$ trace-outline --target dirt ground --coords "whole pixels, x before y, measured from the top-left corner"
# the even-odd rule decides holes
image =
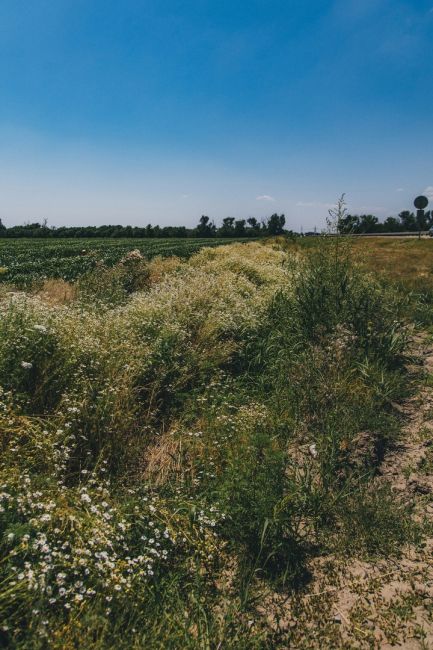
[[[295,596],[284,597],[280,594],[264,594],[256,611],[275,629],[275,647],[300,648],[370,648],[384,650],[403,648],[409,650],[433,648],[433,344],[424,337],[414,341],[416,363],[412,369],[424,377],[420,391],[398,407],[406,423],[398,444],[383,460],[376,480],[379,486],[384,481],[389,483],[396,497],[414,506],[414,525],[422,522],[424,534],[419,544],[403,548],[400,557],[372,562],[351,559],[321,558],[313,561],[309,567],[312,577],[308,589]]]

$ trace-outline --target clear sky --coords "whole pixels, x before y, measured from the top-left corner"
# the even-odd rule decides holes
[[[7,225],[48,218],[48,224],[195,224],[202,213],[220,221],[224,216],[261,217],[284,211],[289,228],[322,227],[329,207],[343,191],[353,212],[372,212],[381,218],[411,207],[414,196],[425,191],[433,196],[433,0],[0,0],[0,216]]]

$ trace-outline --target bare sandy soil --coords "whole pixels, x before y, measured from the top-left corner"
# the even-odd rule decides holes
[[[370,648],[385,650],[404,648],[409,650],[433,648],[433,345],[423,337],[414,342],[414,365],[412,370],[425,376],[421,390],[398,407],[406,423],[399,443],[383,460],[376,480],[378,485],[388,482],[397,499],[410,504],[414,507],[413,525],[422,524],[424,532],[421,543],[403,548],[400,557],[373,562],[338,559],[331,557],[314,559],[309,568],[312,578],[306,590],[295,596],[284,597],[275,593],[263,593],[256,611],[275,631],[275,647],[300,648]]]

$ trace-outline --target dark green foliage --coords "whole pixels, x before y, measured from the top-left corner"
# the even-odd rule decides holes
[[[279,215],[275,213],[268,219],[267,228],[268,234],[272,236],[284,234],[285,217],[284,214]]]
[[[288,495],[287,458],[278,440],[269,431],[260,429],[243,438],[228,450],[224,469],[218,483],[218,499],[227,517],[225,533],[232,545],[240,544],[244,553],[245,567],[252,566],[285,582],[288,576],[293,580],[299,574],[303,557],[294,536],[293,505]]]
[[[398,297],[374,282],[370,276],[362,272],[352,264],[350,247],[336,239],[323,246],[309,257],[297,284],[293,300],[286,301],[282,298],[283,304],[279,309],[290,311],[289,326],[293,327],[297,338],[312,343],[319,343],[322,337],[329,337],[335,340],[339,333],[339,328],[345,330],[348,336],[355,337],[357,350],[367,355],[372,354],[393,365],[400,358],[406,343],[405,332],[401,322],[396,319],[398,308]]]
[[[370,214],[366,215],[356,215],[346,214],[339,224],[339,234],[393,233],[404,232],[415,232],[428,230],[433,224],[433,211],[426,211],[418,216],[410,211],[406,210],[399,213],[398,218],[392,216],[388,217],[382,222],[375,216]]]
[[[197,237],[205,238],[214,236],[216,231],[216,226],[211,222],[209,217],[203,214],[200,219],[199,223],[196,229],[196,233]]]
[[[237,220],[233,217],[223,218],[221,226],[217,228],[208,215],[202,215],[197,226],[193,228],[188,228],[184,226],[162,226],[157,225],[137,226],[112,225],[77,227],[57,227],[48,226],[46,221],[14,226],[8,228],[0,221],[0,238],[19,239],[23,238],[42,239],[85,239],[89,238],[96,239],[104,238],[119,239],[167,238],[172,239],[195,238],[232,237],[252,237],[283,234],[285,221],[284,215],[273,214],[268,220],[259,225],[257,219],[253,218],[254,223],[250,223],[250,219],[246,220],[250,227],[246,227],[246,221],[242,219]]]

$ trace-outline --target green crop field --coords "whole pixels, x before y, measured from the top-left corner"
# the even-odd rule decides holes
[[[0,281],[18,284],[27,284],[35,280],[49,278],[60,278],[70,282],[93,268],[99,260],[109,267],[115,264],[129,251],[137,249],[145,258],[150,259],[157,256],[167,257],[172,256],[187,258],[205,246],[216,246],[232,241],[218,238],[210,239],[124,239],[0,239]]]

